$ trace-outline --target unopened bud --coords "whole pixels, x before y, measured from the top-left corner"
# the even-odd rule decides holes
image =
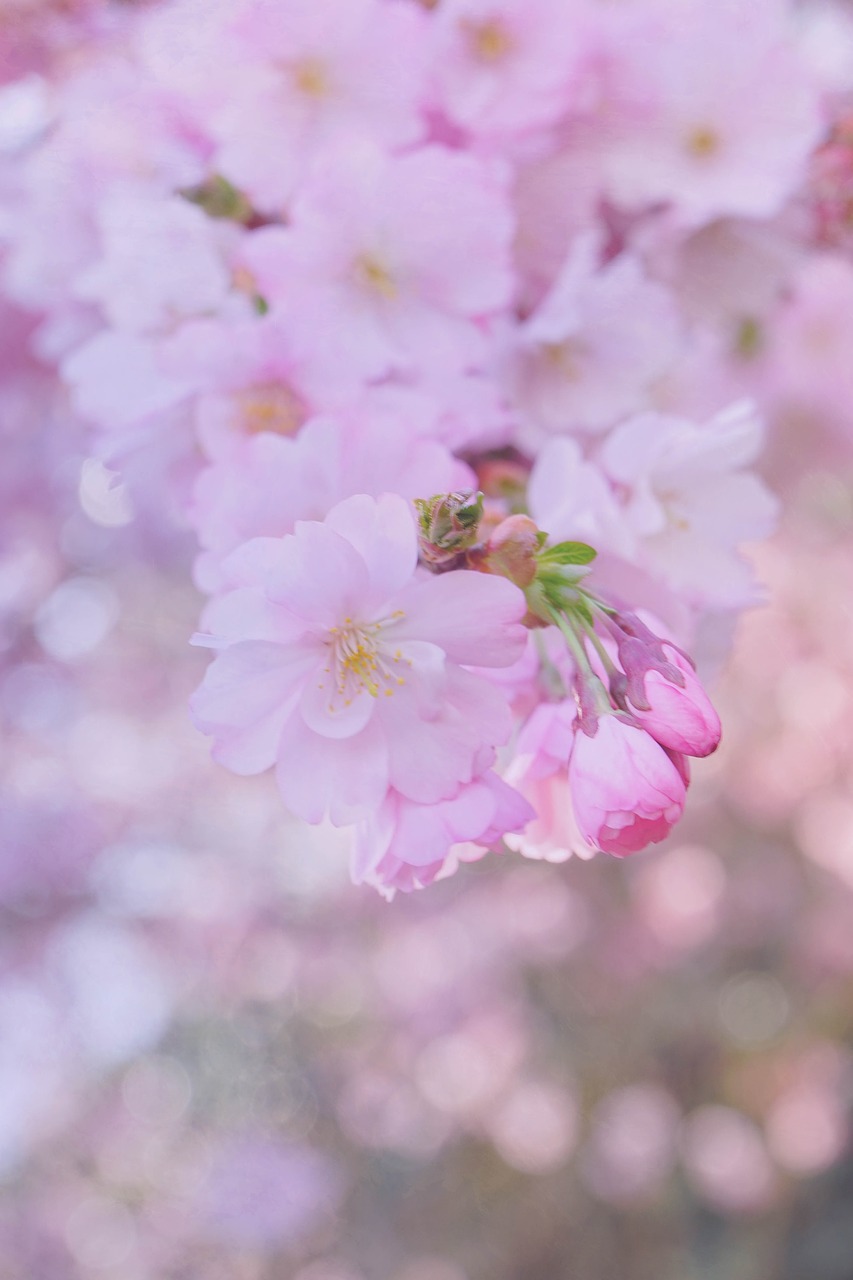
[[[479,528],[483,513],[483,494],[471,491],[435,495],[429,499],[414,499],[419,515],[419,546],[421,558],[429,565],[437,567],[448,567],[457,556],[475,546],[480,538]]]
[[[534,521],[527,515],[512,515],[501,521],[490,535],[480,566],[487,571],[504,576],[524,590],[534,581],[537,571],[537,555],[542,542],[542,536]]]

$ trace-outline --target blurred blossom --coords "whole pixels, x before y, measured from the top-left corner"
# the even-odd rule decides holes
[[[679,1114],[675,1100],[657,1085],[637,1084],[612,1092],[598,1103],[591,1117],[591,1131],[581,1155],[581,1166],[584,1179],[594,1193],[603,1199],[617,1202],[644,1199],[654,1195],[673,1167]]]
[[[129,1264],[136,1245],[136,1230],[133,1216],[124,1205],[102,1198],[85,1199],[70,1213],[65,1226],[65,1239],[72,1254],[79,1265],[87,1270],[109,1272],[118,1267]]]
[[[645,867],[638,878],[636,888],[638,910],[656,937],[667,946],[679,949],[699,945],[713,935],[719,924],[726,883],[725,870],[719,858],[711,851],[700,847],[682,846],[667,852]]]
[[[747,1117],[728,1107],[710,1105],[698,1109],[685,1120],[681,1137],[682,1158],[687,1172],[700,1194],[712,1205],[720,1210],[734,1212],[753,1212],[765,1209],[772,1203],[777,1186],[775,1171],[768,1156],[759,1131]]]
[[[84,1056],[99,1064],[110,1065],[129,1057],[157,1040],[169,1021],[172,1001],[171,982],[161,958],[138,937],[93,915],[80,918],[56,932],[50,946],[49,965],[71,1032]]]
[[[771,975],[756,973],[744,973],[733,978],[723,987],[718,1000],[719,1017],[725,1033],[737,1043],[746,1047],[755,1046],[776,1038],[784,1028],[790,1014],[790,1002],[780,982]]]
[[[548,1084],[521,1083],[502,1101],[489,1121],[489,1131],[498,1151],[507,1162],[525,1174],[547,1173],[559,1168],[568,1160],[575,1142],[577,1122],[576,1106],[571,1096],[565,1091]]]
[[[297,1241],[335,1211],[343,1195],[343,1180],[340,1172],[331,1160],[310,1148],[283,1144],[266,1137],[247,1136],[232,1139],[221,1147],[200,1191],[200,1207],[206,1230],[212,1238],[235,1244],[270,1248]]]
[[[101,581],[77,578],[66,581],[54,590],[35,615],[34,628],[40,644],[47,654],[56,660],[68,662],[86,656],[100,645],[118,618],[118,601],[112,589]]]
[[[85,514],[98,525],[110,528],[128,524],[133,519],[133,509],[126,487],[120,483],[117,473],[111,471],[96,458],[87,458],[82,464],[79,485],[79,502]]]

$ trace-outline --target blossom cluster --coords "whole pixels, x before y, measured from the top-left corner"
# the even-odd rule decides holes
[[[687,653],[712,661],[716,637],[757,594],[741,547],[771,531],[777,504],[755,470],[764,432],[744,366],[793,275],[810,269],[816,309],[851,284],[825,247],[843,239],[851,157],[842,100],[812,47],[831,44],[776,0],[694,6],[667,0],[612,6],[591,0],[171,0],[104,16],[99,5],[80,7],[98,32],[88,54],[65,58],[57,41],[50,78],[20,77],[4,89],[2,291],[38,318],[31,349],[60,372],[68,417],[86,423],[97,457],[122,474],[146,530],[190,529],[196,541],[195,583],[208,597],[196,640],[216,651],[191,707],[219,762],[240,775],[274,770],[285,805],[306,822],[353,826],[353,876],[387,891],[421,886],[499,844],[552,861],[597,849],[624,855],[663,838],[684,810],[689,758],[710,753],[720,726]],[[768,400],[797,380],[782,326],[768,359]]]

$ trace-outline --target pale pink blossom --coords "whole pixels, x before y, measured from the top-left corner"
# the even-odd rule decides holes
[[[595,734],[590,736],[582,730],[577,732],[569,764],[569,785],[578,825],[587,842],[605,852],[625,857],[663,839],[683,813],[687,785],[673,759],[645,730],[627,723],[616,715],[605,715],[599,718]]]
[[[531,514],[541,529],[547,532],[551,541],[580,540],[626,555],[632,555],[637,543],[621,509],[617,496],[604,471],[596,462],[585,460],[579,444],[568,435],[549,439],[538,452],[528,487],[528,503]]]
[[[96,214],[101,243],[97,260],[78,275],[72,292],[83,301],[98,302],[107,322],[118,329],[141,333],[172,330],[178,322],[196,315],[212,314],[226,307],[231,291],[230,259],[237,247],[240,231],[236,224],[223,219],[213,219],[182,197],[164,198],[161,193],[121,188],[108,194],[98,205]]]
[[[807,68],[793,44],[794,28],[784,7],[773,0],[757,0],[745,7],[736,0],[720,0],[712,6],[684,4],[679,0],[655,0],[639,9],[605,15],[603,46],[608,64],[607,111],[603,113],[602,137],[610,197],[633,210],[668,200],[684,224],[695,225],[722,216],[769,217],[779,211],[801,178],[810,151],[821,136],[820,102]]]
[[[323,522],[298,522],[294,534],[281,539],[255,539],[235,553],[241,586],[213,603],[207,616],[213,646],[220,649],[192,703],[196,724],[214,737],[214,756],[237,773],[259,773],[276,764],[279,789],[291,811],[313,823],[327,815],[338,825],[369,816],[392,788],[408,799],[429,805],[452,797],[474,777],[479,753],[506,740],[510,730],[509,710],[501,694],[485,680],[466,671],[464,665],[505,666],[520,656],[525,634],[518,622],[526,607],[521,593],[506,580],[469,572],[420,577],[417,570],[417,541],[414,515],[403,497],[357,495],[336,505]]]
[[[665,287],[647,278],[638,259],[625,252],[603,266],[599,264],[598,238],[592,233],[579,238],[550,292],[520,329],[515,368],[516,396],[523,415],[524,434],[534,440],[543,432],[601,431],[638,406],[649,402],[653,385],[675,361],[681,349],[680,325],[674,302]]]
[[[535,816],[529,804],[490,769],[460,788],[454,797],[429,805],[415,803],[392,791],[377,812],[357,827],[352,862],[352,876],[355,883],[370,882],[388,895],[395,890],[409,891],[430,884],[443,869],[454,845],[473,842],[485,849],[495,844],[510,831],[517,831]]]
[[[231,56],[228,91],[212,123],[220,142],[215,166],[265,210],[275,210],[286,203],[319,154],[331,147],[345,148],[369,137],[383,147],[398,149],[416,142],[425,130],[421,114],[426,65],[425,18],[416,5],[390,4],[375,0],[249,0],[236,6],[236,16],[224,24],[220,35]]]
[[[754,597],[753,576],[739,549],[744,542],[766,537],[775,525],[777,503],[761,480],[745,468],[755,460],[762,443],[762,425],[750,403],[738,403],[701,426],[689,420],[652,413],[639,415],[616,428],[605,441],[599,458],[604,471],[623,492],[625,522],[639,541],[638,562],[661,576],[671,586],[699,606],[742,607]]]
[[[593,852],[578,827],[569,790],[567,771],[576,733],[577,705],[572,698],[556,702],[544,702],[534,710],[521,730],[512,760],[506,771],[506,778],[532,805],[536,815],[521,832],[508,834],[504,841],[510,849],[528,858],[553,862],[563,862],[575,854],[587,859]]]
[[[767,393],[777,411],[790,416],[794,423],[818,421],[830,427],[843,442],[850,439],[850,405],[853,400],[853,363],[850,358],[853,335],[853,267],[848,259],[838,254],[818,254],[805,261],[790,283],[789,292],[767,335],[763,372]]]
[[[442,0],[433,19],[432,60],[436,101],[453,122],[480,137],[499,139],[555,123],[577,99],[589,43],[590,27],[583,4],[575,0]]]
[[[234,437],[231,449],[221,448],[216,460],[199,474],[189,515],[203,550],[196,567],[198,584],[207,590],[222,590],[222,560],[241,543],[255,537],[279,537],[292,532],[297,520],[321,520],[337,502],[352,494],[398,493],[407,498],[473,486],[471,470],[437,441],[409,436],[406,423],[391,416],[315,417],[293,436],[264,429]],[[285,390],[274,387],[244,393],[242,399],[260,418],[260,427],[275,425],[276,408],[283,417],[289,404],[281,399]]]
[[[512,225],[500,170],[472,156],[431,145],[393,159],[368,144],[340,153],[314,173],[293,204],[291,226],[264,228],[248,237],[241,258],[258,283],[258,291],[288,324],[295,356],[304,361],[317,385],[349,386],[394,372],[436,371],[457,373],[483,362],[486,348],[479,322],[507,305],[512,286],[509,253]]]

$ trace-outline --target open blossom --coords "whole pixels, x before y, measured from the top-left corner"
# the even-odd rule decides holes
[[[553,862],[565,861],[574,854],[587,858],[593,852],[577,825],[568,784],[567,770],[574,743],[577,720],[577,706],[574,699],[542,703],[533,711],[519,734],[513,759],[507,770],[506,778],[532,805],[536,816],[520,832],[507,834],[506,846],[526,857]]]
[[[437,441],[407,437],[404,423],[378,415],[361,422],[356,414],[355,420],[313,417],[295,437],[266,430],[234,439],[232,446],[200,474],[195,486],[190,516],[204,552],[197,566],[200,583],[208,590],[222,590],[222,560],[241,543],[255,537],[278,537],[292,532],[297,520],[320,519],[339,501],[353,493],[372,494],[395,492],[412,499],[422,492],[445,491],[472,484],[472,472]]]
[[[804,62],[793,46],[793,26],[777,0],[756,0],[746,8],[736,0],[719,0],[714,4],[683,4],[678,0],[655,0],[635,13],[616,5],[605,23],[610,100],[604,127],[604,157],[610,195],[618,204],[633,208],[669,200],[682,222],[693,225],[724,216],[768,217],[778,212],[797,184],[821,129],[819,103]]]
[[[600,457],[604,472],[625,491],[625,522],[641,541],[641,560],[661,574],[673,587],[696,600],[724,607],[742,607],[753,599],[752,574],[738,551],[743,542],[768,536],[776,521],[777,503],[759,478],[746,470],[760,449],[762,426],[750,403],[735,404],[702,426],[680,418],[648,412],[619,425],[605,440]]]
[[[569,765],[569,785],[578,826],[589,843],[609,853],[624,857],[664,838],[683,813],[686,790],[684,778],[678,766],[661,745],[643,729],[634,726],[614,715],[604,715],[599,719],[596,731],[591,737],[585,731],[577,731]]]
[[[575,430],[601,432],[638,404],[648,400],[653,382],[664,374],[680,352],[681,338],[676,310],[667,289],[645,277],[639,260],[625,252],[603,266],[598,264],[599,248],[595,234],[579,237],[554,285],[531,317],[521,326],[516,357],[516,394],[524,417],[525,435],[535,440],[544,432]]]
[[[419,804],[391,791],[378,811],[356,827],[352,872],[354,881],[372,883],[385,892],[397,889],[407,891],[430,884],[443,868],[454,845],[472,842],[487,848],[495,844],[507,833],[519,830],[536,815],[526,800],[491,770],[487,770],[462,786],[455,797],[429,805]]]
[[[171,330],[180,319],[217,312],[227,305],[232,279],[228,263],[240,236],[236,224],[210,218],[183,198],[163,199],[159,192],[120,189],[99,206],[97,216],[102,245],[98,261],[80,274],[73,290],[79,298],[100,303],[108,320],[120,330],[141,333]]]
[[[386,4],[378,0],[250,0],[237,6],[237,13],[220,34],[230,55],[228,93],[214,116],[213,129],[220,142],[216,160],[217,168],[249,194],[260,207],[272,211],[284,206],[321,150],[358,143],[365,135],[390,148],[403,148],[424,134],[420,92],[425,72],[424,17],[414,5]]]
[[[442,0],[433,19],[433,48],[435,88],[439,105],[455,123],[484,138],[511,136],[538,126],[554,124],[578,95],[589,38],[589,25],[577,0]]]
[[[368,143],[339,152],[306,181],[292,207],[291,226],[263,228],[249,236],[241,255],[262,296],[290,328],[294,349],[320,385],[349,385],[395,372],[457,373],[484,360],[486,348],[478,322],[508,304],[512,283],[509,254],[512,226],[500,170],[470,155],[431,145],[395,158]]]
[[[220,650],[192,702],[196,724],[214,737],[214,756],[236,772],[257,774],[276,764],[279,788],[290,810],[313,823],[327,815],[338,825],[369,816],[393,789],[409,800],[428,805],[454,797],[473,778],[480,752],[505,741],[510,732],[510,714],[501,693],[462,665],[507,666],[519,657],[526,634],[518,622],[525,610],[523,595],[506,580],[465,572],[423,578],[418,575],[415,521],[408,503],[397,495],[358,495],[336,505],[323,522],[300,522],[293,534],[279,540],[258,539],[239,549],[243,585],[214,603],[208,613],[212,645]]]
[[[593,461],[585,460],[579,444],[568,435],[550,438],[540,450],[530,478],[528,500],[531,513],[540,527],[547,530],[553,540],[580,539],[629,556],[636,548],[636,540],[627,526],[616,494],[602,468]]]

